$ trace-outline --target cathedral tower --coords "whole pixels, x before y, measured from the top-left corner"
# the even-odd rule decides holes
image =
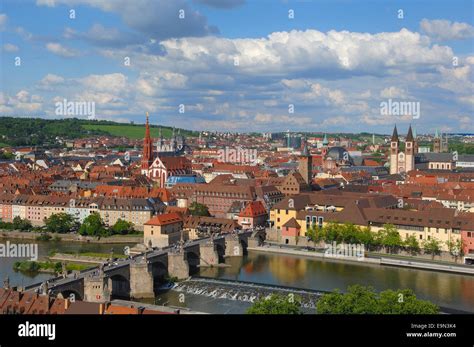
[[[396,124],[391,138],[390,155],[390,174],[396,174],[398,171],[398,155],[399,139]]]
[[[147,111],[146,116],[146,123],[145,136],[143,146],[143,152],[141,164],[141,173],[145,175],[148,175],[148,170],[151,165],[153,161],[153,146],[151,137],[150,133],[149,120],[149,116]]]

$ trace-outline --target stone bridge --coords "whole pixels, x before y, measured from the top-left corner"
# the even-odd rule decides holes
[[[258,237],[254,236],[252,231],[244,231],[238,233],[226,234],[215,237],[190,241],[180,246],[172,246],[162,249],[148,251],[123,260],[87,269],[80,272],[54,278],[46,282],[25,286],[24,291],[37,291],[70,298],[74,300],[83,300],[93,302],[104,302],[109,301],[113,298],[153,298],[160,285],[167,282],[169,278],[184,279],[197,272],[199,267],[216,266],[224,262],[225,257],[244,256],[247,252],[248,243],[258,242]]]

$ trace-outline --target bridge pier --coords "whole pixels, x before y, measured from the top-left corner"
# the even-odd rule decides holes
[[[110,301],[111,297],[109,286],[109,279],[102,272],[98,275],[94,276],[86,276],[84,279],[84,301],[100,303],[104,303]]]
[[[225,243],[225,257],[229,257],[242,256],[244,255],[244,250],[238,236],[226,236]]]
[[[175,277],[179,279],[185,279],[189,277],[189,264],[185,257],[185,252],[180,252],[178,253],[168,253],[168,273],[170,277]]]
[[[214,243],[206,243],[200,245],[200,265],[203,266],[211,266],[218,265],[219,263],[219,256],[218,252]]]
[[[145,261],[139,262],[132,262],[130,265],[130,297],[135,299],[146,298],[155,298],[154,287],[154,281],[153,276],[145,259]]]

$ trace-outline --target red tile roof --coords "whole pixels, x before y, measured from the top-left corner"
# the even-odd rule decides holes
[[[252,201],[247,204],[245,208],[240,212],[239,217],[256,217],[268,214],[262,202],[260,201]]]
[[[159,226],[171,224],[183,221],[181,215],[175,212],[171,213],[167,213],[156,216],[149,220],[149,221],[144,224],[146,225],[150,225]]]

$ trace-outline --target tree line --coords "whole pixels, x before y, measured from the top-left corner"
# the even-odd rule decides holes
[[[133,223],[120,219],[118,219],[114,225],[107,227],[101,217],[98,213],[93,213],[86,217],[81,225],[72,215],[63,212],[61,213],[53,214],[44,220],[45,224],[44,227],[36,227],[27,219],[23,219],[17,215],[12,222],[6,222],[0,221],[0,229],[7,230],[33,231],[40,232],[48,232],[62,234],[77,231],[80,235],[87,236],[96,236],[105,237],[115,235],[124,235],[138,233],[134,228]]]
[[[330,243],[334,242],[338,243],[363,244],[367,250],[373,250],[384,249],[389,253],[396,253],[402,249],[414,256],[422,253],[422,250],[426,254],[430,254],[433,258],[441,253],[443,242],[433,237],[428,240],[426,239],[420,242],[415,235],[410,235],[403,240],[395,226],[391,224],[385,224],[382,229],[377,232],[372,232],[370,227],[362,227],[348,223],[343,224],[331,222],[320,228],[315,225],[308,229],[306,236],[311,240],[316,243],[323,241],[326,243]],[[445,243],[449,251],[456,259],[463,255],[463,244],[461,239],[454,241],[450,240]]]
[[[379,293],[375,292],[374,288],[357,285],[349,286],[346,293],[342,293],[338,290],[331,293],[323,294],[318,300],[316,304],[316,312],[319,314],[438,314],[440,310],[438,306],[428,301],[418,299],[413,291],[409,289],[397,290],[386,290]],[[257,300],[251,307],[247,309],[247,314],[302,314],[301,305],[301,299],[297,296],[286,296],[279,294],[272,294],[271,296]]]

